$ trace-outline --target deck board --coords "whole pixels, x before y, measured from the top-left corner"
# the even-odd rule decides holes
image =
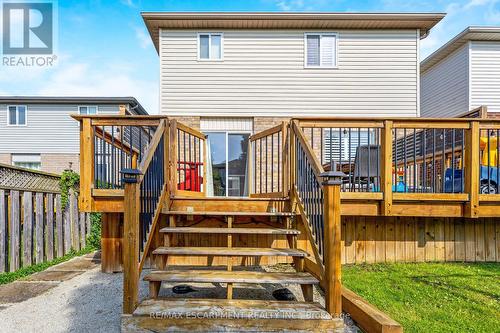
[[[211,256],[283,256],[304,257],[308,257],[307,253],[301,250],[293,249],[260,248],[242,247],[235,247],[231,248],[223,247],[159,247],[153,251],[153,254],[158,255],[166,254],[167,255],[185,255],[202,256],[206,255]]]
[[[284,284],[288,283],[303,284],[316,284],[320,282],[308,272],[271,272],[249,271],[233,271],[211,270],[186,270],[184,271],[154,271],[144,277],[144,281],[163,281],[168,282],[215,283],[254,283],[258,284],[263,283],[275,283]]]

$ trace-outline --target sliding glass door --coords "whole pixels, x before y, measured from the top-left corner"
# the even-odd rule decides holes
[[[251,133],[217,132],[206,132],[210,150],[208,163],[209,163],[209,171],[207,175],[208,179],[207,185],[213,188],[207,192],[214,196],[248,196],[247,181],[247,176],[248,172],[247,167],[248,141]]]

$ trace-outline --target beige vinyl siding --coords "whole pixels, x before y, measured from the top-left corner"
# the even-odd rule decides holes
[[[465,45],[429,69],[421,75],[421,117],[452,117],[469,111],[468,88],[468,73],[469,51],[468,44]]]
[[[500,42],[485,42],[473,41],[471,44],[471,75],[470,77],[471,109],[482,105],[487,105],[489,112],[500,112]]]
[[[317,31],[338,33],[338,69],[304,68],[304,33],[315,31],[247,30],[215,31],[224,33],[223,41],[224,61],[197,61],[197,36],[198,30],[160,30],[160,94],[161,113],[171,115],[224,116],[284,116],[375,116],[379,117],[394,116],[418,116],[417,104],[418,32],[414,30],[393,31],[389,30],[329,31]]]
[[[30,154],[41,153],[79,153],[79,123],[69,116],[78,113],[78,105],[46,104],[8,104],[11,105],[27,105],[27,126],[7,126],[7,104],[0,104],[0,153],[26,153]],[[105,105],[98,105],[98,114],[119,114],[119,105]]]

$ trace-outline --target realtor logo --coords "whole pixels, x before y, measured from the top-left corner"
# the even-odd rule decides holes
[[[57,0],[44,0],[14,1],[3,2],[2,7],[2,44],[3,50],[2,65],[10,67],[53,67],[56,63],[57,57],[55,53],[56,47],[57,25],[55,24],[57,20],[57,7],[53,2]]]
[[[53,54],[53,3],[3,3],[3,55]]]

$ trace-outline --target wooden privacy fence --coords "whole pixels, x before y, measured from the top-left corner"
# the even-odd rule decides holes
[[[26,267],[55,259],[68,253],[73,249],[78,251],[86,246],[86,238],[90,231],[90,218],[89,213],[79,213],[77,194],[71,190],[66,208],[62,208],[61,194],[53,186],[54,181],[58,182],[58,175],[43,174],[45,184],[50,184],[50,186],[32,186],[38,183],[36,179],[41,173],[12,168],[13,173],[23,172],[23,177],[31,180],[26,182],[24,191],[21,187],[13,186],[14,189],[9,189],[4,186],[0,187],[0,272],[13,272],[22,267]],[[8,174],[10,166],[1,165],[2,179]]]

